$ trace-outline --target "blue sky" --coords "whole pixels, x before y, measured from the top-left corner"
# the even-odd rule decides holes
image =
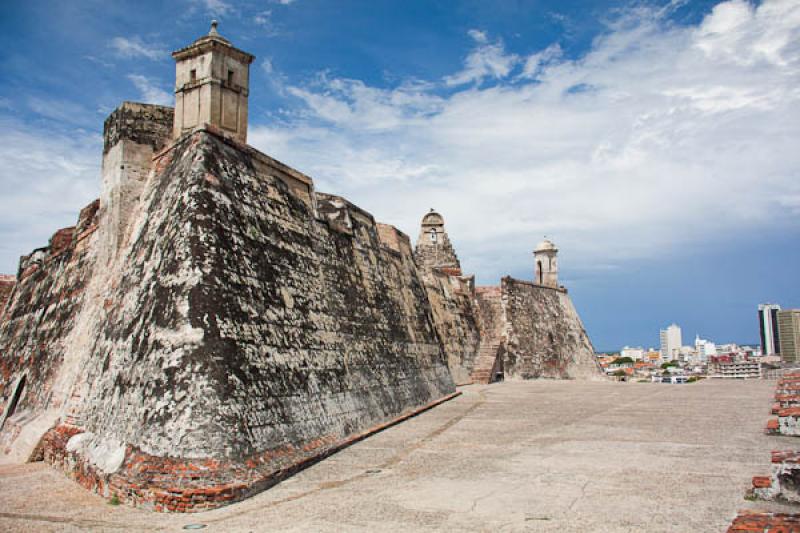
[[[103,118],[123,100],[170,104],[175,67],[169,53],[205,33],[212,18],[220,19],[219,32],[258,58],[251,67],[250,144],[314,177],[319,190],[340,194],[416,238],[419,219],[431,206],[441,211],[466,271],[476,273],[480,284],[494,284],[503,275],[532,278],[532,249],[545,233],[561,248],[561,274],[598,350],[658,343],[658,329],[674,321],[683,327],[686,342],[697,333],[718,342],[757,340],[756,305],[765,300],[800,308],[797,268],[800,260],[800,4],[796,1],[464,1],[178,0],[169,2],[65,1],[4,2],[0,10],[0,186],[0,272],[15,272],[18,256],[44,244],[55,229],[73,224],[79,208],[98,196]]]

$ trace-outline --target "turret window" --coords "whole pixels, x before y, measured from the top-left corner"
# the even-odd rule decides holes
[[[232,70],[228,70],[227,77],[227,81],[228,85],[233,85],[234,81],[234,71]]]
[[[190,82],[195,82],[197,79],[197,73],[195,69],[192,69],[190,72]]]
[[[435,230],[431,230],[429,236],[430,234],[430,239],[431,243],[437,243],[437,238],[438,238],[437,234]]]

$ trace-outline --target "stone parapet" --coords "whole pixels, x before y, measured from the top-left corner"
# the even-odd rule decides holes
[[[171,139],[174,114],[174,109],[170,107],[125,101],[107,117],[104,123],[104,154],[108,153],[111,148],[123,140],[131,141],[135,144],[150,147],[151,152],[156,152],[163,148]]]

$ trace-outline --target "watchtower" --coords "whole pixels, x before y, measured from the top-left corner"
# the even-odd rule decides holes
[[[558,269],[557,256],[558,250],[554,244],[545,237],[537,246],[534,251],[535,267],[535,283],[545,286],[554,288],[558,288]]]
[[[175,138],[203,124],[210,124],[228,133],[241,142],[246,143],[248,115],[249,67],[255,57],[232,46],[230,42],[217,32],[217,21],[212,21],[210,32],[190,45],[171,54],[176,62],[176,97],[173,134]]]
[[[461,275],[460,263],[450,242],[444,227],[443,216],[431,209],[422,219],[420,232],[414,253],[416,265],[421,268],[430,268],[434,267],[447,270],[450,275]]]

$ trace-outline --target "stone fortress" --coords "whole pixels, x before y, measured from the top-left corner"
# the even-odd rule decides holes
[[[246,145],[250,56],[219,35],[214,22],[209,34],[173,54],[176,64],[176,108],[125,102],[105,120],[101,197],[81,210],[76,226],[58,230],[47,245],[21,258],[17,277],[0,276],[0,462],[47,461],[85,487],[106,497],[160,511],[195,511],[217,507],[252,495],[361,438],[457,395],[456,384],[487,383],[500,379],[600,377],[592,347],[565,288],[558,285],[556,247],[546,239],[535,249],[535,281],[503,278],[499,287],[474,287],[474,277],[464,275],[439,213],[425,214],[415,249],[406,235],[339,196],[315,191],[313,179]]]

